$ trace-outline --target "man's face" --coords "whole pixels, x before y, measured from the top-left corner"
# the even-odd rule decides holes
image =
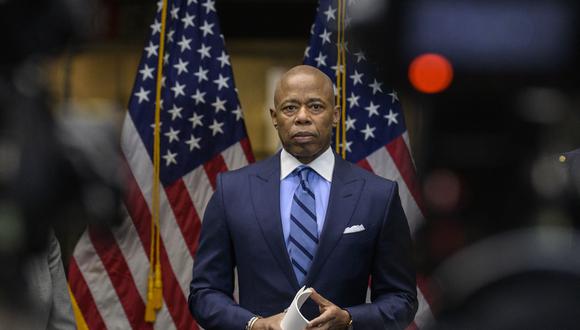
[[[309,163],[321,154],[329,147],[332,135],[332,128],[336,126],[339,116],[338,107],[334,107],[332,85],[322,72],[306,69],[288,74],[284,77],[278,86],[275,97],[275,109],[270,111],[273,124],[277,129],[281,142],[285,150],[294,156],[303,163]]]

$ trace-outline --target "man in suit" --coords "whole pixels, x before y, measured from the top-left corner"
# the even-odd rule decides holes
[[[215,192],[206,209],[190,287],[189,308],[200,325],[207,329],[280,329],[280,322],[295,294],[303,285],[316,290],[301,310],[310,321],[307,329],[369,329],[404,328],[412,321],[417,307],[415,273],[412,265],[410,233],[398,194],[396,183],[376,176],[336,156],[330,147],[333,127],[338,124],[339,108],[334,103],[332,82],[324,73],[310,66],[297,66],[288,71],[278,83],[274,97],[275,109],[270,110],[273,125],[277,129],[283,149],[273,157],[238,170],[222,174],[218,178]],[[233,299],[235,268],[237,268],[239,288],[239,304]],[[370,278],[372,303],[364,303]]]

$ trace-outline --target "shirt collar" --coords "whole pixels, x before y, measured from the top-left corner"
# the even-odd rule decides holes
[[[327,150],[310,163],[306,164],[311,168],[323,178],[329,182],[332,182],[332,176],[334,168],[335,159],[331,148],[329,147]],[[295,170],[299,165],[304,165],[284,149],[282,148],[280,155],[281,173],[280,180],[282,180]]]

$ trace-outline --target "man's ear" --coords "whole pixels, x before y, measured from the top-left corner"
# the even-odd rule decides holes
[[[275,112],[275,110],[270,108],[269,110],[270,112],[272,123],[275,128],[277,128],[278,127],[277,120]]]

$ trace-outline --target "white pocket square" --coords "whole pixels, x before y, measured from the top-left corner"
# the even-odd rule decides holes
[[[348,234],[360,232],[365,230],[365,229],[364,225],[360,224],[361,225],[356,225],[349,227],[345,228],[343,234]]]

